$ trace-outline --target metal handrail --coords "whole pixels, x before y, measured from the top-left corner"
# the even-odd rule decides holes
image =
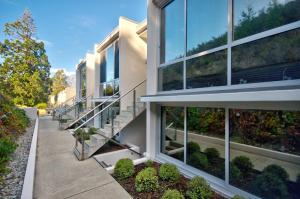
[[[98,115],[104,111],[116,102],[118,101],[125,96],[134,90],[138,87],[145,82],[147,81],[145,80],[144,80],[131,89],[124,94],[120,96],[108,105],[105,107],[100,111],[95,114],[90,118],[80,125],[74,130],[74,132],[86,124],[93,119]]]
[[[60,116],[64,114],[69,110],[74,108],[77,104],[88,99],[89,98],[93,96],[93,94],[90,95],[86,97],[81,98],[70,107],[69,107],[63,111],[59,113],[59,117]]]
[[[81,119],[85,117],[93,111],[98,108],[102,105],[108,101],[116,95],[120,94],[119,93],[119,90],[118,92],[108,98],[100,104],[96,106],[92,109],[90,110],[86,113],[71,123],[69,126],[74,124],[75,123],[76,123],[81,120]]]

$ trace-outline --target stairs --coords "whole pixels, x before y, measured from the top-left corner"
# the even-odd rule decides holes
[[[113,138],[119,133],[128,125],[133,121],[142,113],[145,111],[145,107],[144,103],[140,102],[136,102],[136,114],[134,118],[133,111],[133,106],[128,106],[126,110],[120,111],[120,114],[115,117],[114,121],[114,125],[110,124],[106,124],[102,127],[104,128],[99,128],[97,134],[94,134],[90,136],[90,140],[85,140],[84,145],[84,152],[83,156],[81,156],[82,150],[81,145],[78,145],[78,146],[74,148],[74,153],[76,157],[80,160],[82,159],[80,158],[86,159],[90,157],[96,152],[111,139]]]

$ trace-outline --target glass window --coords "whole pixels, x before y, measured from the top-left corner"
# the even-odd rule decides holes
[[[178,58],[183,57],[184,51],[184,0],[175,0],[164,8],[162,9],[161,16],[161,57],[160,59],[161,63],[167,62]]]
[[[199,57],[194,58],[186,61],[186,70],[187,88],[199,88],[204,87],[217,86],[226,85],[227,83],[227,50],[217,52],[213,53]]]
[[[225,140],[224,142],[225,134],[225,109],[211,108],[189,107],[187,109],[187,164],[196,168],[207,172],[217,177],[224,179],[225,173]]]
[[[232,84],[238,84],[249,83],[284,80],[299,79],[300,77],[300,29],[296,29],[290,31],[244,44],[232,48]]]
[[[182,161],[184,160],[184,108],[182,107],[162,107],[161,126],[161,152],[167,155]]]
[[[100,67],[100,81],[101,83],[106,82],[106,55],[105,53],[101,53],[101,55],[100,60],[101,58]]]
[[[289,23],[294,22],[300,19],[300,11],[299,13],[300,5],[300,0],[238,0],[234,0],[234,31],[234,39],[236,40],[242,38],[264,31],[284,25]]]
[[[117,40],[115,43],[115,56],[114,60],[115,58],[114,63],[115,63],[114,66],[114,77],[115,79],[119,78],[119,43]]]
[[[114,53],[114,47],[112,46],[107,49],[107,53],[106,60],[107,58],[106,71],[106,81],[112,81],[114,78],[114,58],[115,60]]]
[[[217,47],[223,45],[227,43],[227,0],[206,0],[202,1],[196,0],[188,0],[187,3],[187,55],[191,55],[199,52]]]
[[[183,62],[178,62],[180,63],[173,64],[165,67],[161,67],[158,69],[159,87],[159,91],[166,91],[183,89]]]
[[[81,97],[85,97],[86,95],[86,77],[87,79],[86,74],[86,64],[85,64],[81,66],[80,71],[80,83]]]
[[[230,111],[230,184],[254,194],[263,198],[297,198],[300,194],[299,188],[295,190],[297,178],[299,183],[300,165],[300,112],[292,111],[247,110],[239,110],[235,109]]]

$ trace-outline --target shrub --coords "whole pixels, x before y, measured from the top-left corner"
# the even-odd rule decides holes
[[[18,130],[23,131],[28,127],[30,123],[30,119],[27,117],[26,112],[22,109],[17,108],[13,108],[12,111],[12,118],[10,118],[11,122],[14,122],[15,125]]]
[[[199,169],[206,169],[208,166],[208,161],[206,155],[205,155],[200,152],[196,152],[194,153],[188,157],[188,161],[187,161],[189,165],[193,166]]]
[[[230,171],[229,176],[230,174],[230,180],[234,181],[240,178],[241,174],[241,172],[237,166],[231,163],[230,166]]]
[[[88,134],[91,135],[98,133],[97,132],[97,128],[91,127],[88,129]]]
[[[231,199],[246,199],[244,197],[237,195],[236,195]]]
[[[239,157],[235,157],[232,162],[241,172],[243,176],[248,176],[251,171],[253,167],[253,165],[249,158],[245,156],[237,156]]]
[[[200,152],[201,150],[201,149],[198,143],[190,141],[190,142],[187,143],[187,153],[192,154],[195,152]]]
[[[287,198],[288,196],[287,186],[286,185],[281,178],[268,172],[264,172],[258,176],[254,181],[252,184],[252,188],[254,193],[264,198],[273,198],[280,199]]]
[[[148,167],[152,167],[153,165],[153,161],[149,159],[150,160],[147,160],[145,164],[147,168]]]
[[[164,180],[174,182],[178,181],[180,177],[180,173],[176,166],[174,164],[166,163],[164,164],[162,164],[159,169],[159,175],[162,180]]]
[[[35,106],[39,109],[46,109],[47,107],[47,103],[39,103]]]
[[[119,159],[115,166],[114,171],[115,176],[120,179],[124,179],[129,177],[133,175],[134,173],[134,167],[133,162],[130,158]]]
[[[161,199],[184,199],[184,197],[178,190],[174,189],[173,190],[169,190],[165,191],[165,192],[162,197]]]
[[[187,186],[187,190],[186,194],[189,198],[194,199],[208,199],[212,197],[213,196],[213,192],[208,184],[204,178],[197,176],[199,177],[195,177],[188,182]]]
[[[84,140],[89,140],[90,139],[90,135],[89,134],[84,131],[86,130],[79,128],[81,129],[77,129],[74,133],[75,137],[77,137],[78,138],[81,143],[82,141],[82,137],[83,139]]]
[[[156,170],[153,168],[149,167],[144,169],[138,173],[135,179],[135,183],[136,191],[139,192],[150,192],[156,190],[159,186],[158,182],[158,178]]]
[[[219,158],[220,155],[218,150],[214,148],[206,148],[204,152],[206,153],[207,159],[211,162],[218,158]]]
[[[289,177],[288,172],[287,174],[286,170],[279,166],[274,164],[270,165],[269,165],[263,169],[263,172],[268,172],[276,176],[277,176],[284,181],[287,181]]]
[[[1,138],[0,141],[0,157],[2,158],[9,157],[9,155],[13,153],[15,150],[17,146],[11,139],[7,138]]]

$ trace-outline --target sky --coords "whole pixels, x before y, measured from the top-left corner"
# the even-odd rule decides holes
[[[5,37],[3,30],[4,24],[8,22],[14,22],[20,17],[25,9],[29,9],[35,21],[37,28],[37,33],[36,38],[44,42],[45,46],[51,66],[52,73],[59,69],[64,69],[68,75],[74,73],[76,64],[84,57],[86,53],[94,50],[94,44],[102,41],[118,24],[118,20],[121,15],[139,22],[146,18],[146,8],[147,0],[42,0],[0,0],[0,41],[3,41]]]

